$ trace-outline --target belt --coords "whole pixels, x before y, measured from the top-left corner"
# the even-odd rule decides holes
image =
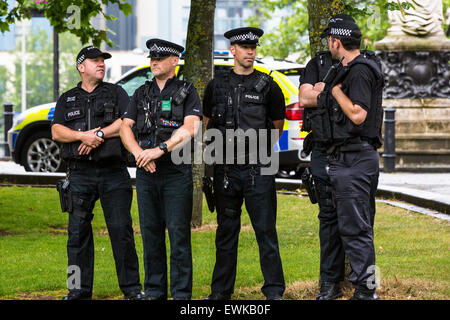
[[[125,166],[125,163],[121,161],[106,161],[96,162],[92,161],[74,160],[69,160],[68,163],[68,168],[74,170],[78,169],[95,168],[119,168]]]
[[[370,143],[366,141],[362,141],[361,143],[351,144],[347,144],[339,147],[339,151],[344,152],[359,151],[364,147],[369,147],[369,146],[373,148],[373,147]]]

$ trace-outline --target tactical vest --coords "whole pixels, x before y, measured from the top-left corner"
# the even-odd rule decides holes
[[[211,126],[220,130],[231,129],[235,130],[239,128],[245,131],[251,128],[256,130],[268,128],[267,95],[270,89],[270,82],[273,81],[271,77],[264,73],[254,70],[250,81],[236,85],[230,84],[230,78],[232,70],[230,70],[217,75],[213,94]]]
[[[382,144],[382,139],[381,130],[383,118],[382,97],[382,89],[384,85],[384,81],[381,69],[381,64],[372,52],[363,51],[360,55],[348,64],[346,72],[348,74],[352,67],[358,64],[363,64],[369,67],[375,77],[374,86],[372,89],[370,107],[365,120],[362,124],[358,125],[354,124],[344,113],[337,103],[335,99],[331,97],[331,106],[332,134],[334,142],[340,144],[345,144],[346,142],[358,137],[369,142],[378,149]],[[348,88],[343,88],[343,93],[348,94]]]
[[[184,102],[189,90],[191,84],[185,81],[174,79],[168,85],[160,94],[155,93],[151,86],[157,84],[149,81],[146,82],[144,86],[140,88],[138,96],[136,131],[137,140],[142,149],[146,149],[158,147],[161,142],[165,142],[172,136],[173,132],[183,125],[184,121]]]
[[[323,51],[318,53],[318,55],[314,59],[315,64],[316,62],[318,73],[319,71],[318,78],[318,82],[322,81],[328,71],[332,65],[333,62],[330,51]],[[304,117],[301,130],[308,132],[312,130],[312,123],[311,123],[313,115],[317,108],[305,108],[303,113]],[[305,68],[304,70],[303,72],[305,72]]]
[[[99,127],[103,128],[110,125],[120,116],[118,102],[118,89],[116,85],[104,82],[99,85],[92,93],[88,93],[81,88],[77,87],[67,92],[65,96],[64,126],[77,131],[87,131]],[[110,161],[123,161],[125,158],[125,150],[118,137],[104,139],[103,143],[97,148],[93,149],[89,155],[79,155],[78,148],[82,142],[78,141],[69,143],[63,143],[61,147],[61,155],[64,160],[88,160],[97,162],[106,160]]]
[[[257,150],[259,147],[259,129],[273,129],[274,127],[268,112],[268,95],[271,85],[272,78],[268,75],[262,72],[255,70],[245,83],[240,83],[234,84],[231,75],[232,70],[227,70],[215,75],[215,85],[213,89],[212,108],[211,118],[208,124],[208,128],[215,128],[220,130],[225,138],[227,129],[237,130],[241,128],[244,132],[250,129],[255,129],[257,138]],[[246,152],[245,157],[247,157],[250,149],[248,139],[245,140]],[[268,153],[271,154],[270,138],[270,134],[267,135]],[[235,151],[235,160],[237,155],[237,137],[234,141]],[[224,142],[224,153],[226,147]]]

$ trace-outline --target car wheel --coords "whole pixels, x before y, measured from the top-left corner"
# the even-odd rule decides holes
[[[42,131],[31,136],[25,144],[21,155],[22,163],[26,171],[35,172],[60,172],[64,171],[64,165],[60,155],[60,145],[51,139],[51,135],[50,132]]]

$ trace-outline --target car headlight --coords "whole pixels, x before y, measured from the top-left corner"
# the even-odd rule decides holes
[[[20,113],[18,116],[14,117],[12,127],[13,129],[17,126],[21,124],[25,119],[26,117],[26,113]]]

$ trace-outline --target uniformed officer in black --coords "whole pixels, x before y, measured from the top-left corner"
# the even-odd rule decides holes
[[[375,275],[375,256],[373,227],[375,214],[375,197],[379,174],[379,156],[377,150],[381,145],[381,130],[383,111],[381,103],[383,80],[380,64],[366,52],[362,55],[360,51],[361,30],[350,16],[333,16],[321,37],[327,37],[328,46],[333,59],[342,60],[343,67],[331,85],[323,86],[316,103],[321,106],[323,102],[330,112],[331,126],[331,145],[327,152],[329,156],[329,174],[334,202],[336,207],[338,232],[351,267],[349,278],[355,289],[352,299],[377,299]],[[339,257],[340,265],[338,269],[342,270],[342,256]],[[321,90],[319,84],[316,89]]]
[[[201,119],[201,104],[197,91],[191,83],[177,79],[175,69],[179,61],[179,57],[184,48],[171,42],[159,39],[151,39],[146,42],[150,52],[150,65],[154,78],[137,89],[132,97],[123,121],[120,133],[124,145],[135,157],[137,166],[136,177],[136,186],[141,230],[143,242],[145,275],[144,288],[147,297],[152,300],[167,300],[167,264],[165,240],[165,231],[167,226],[170,242],[170,291],[173,299],[182,300],[190,299],[192,294],[192,277],[191,228],[193,185],[191,163],[176,164],[171,156],[173,150],[190,140],[194,135]],[[136,138],[131,130],[135,124]]]
[[[259,247],[261,269],[265,280],[261,291],[269,299],[281,299],[285,289],[285,285],[278,243],[276,227],[276,213],[277,209],[275,180],[274,175],[261,175],[261,162],[251,163],[248,145],[246,145],[246,154],[235,154],[234,161],[230,164],[224,160],[222,164],[215,164],[214,169],[214,188],[217,212],[216,253],[216,261],[212,278],[210,300],[223,300],[230,299],[233,292],[236,275],[238,242],[240,227],[241,208],[244,200],[249,214]],[[239,28],[228,31],[223,35],[230,40],[230,51],[234,58],[234,68],[223,73],[217,73],[207,86],[203,102],[204,118],[208,128],[219,129],[225,138],[225,130],[263,130],[265,135],[269,129],[275,129],[281,134],[284,121],[285,108],[284,97],[280,88],[269,76],[254,69],[253,65],[256,55],[256,48],[264,30],[256,28]],[[224,150],[230,141],[223,139]],[[244,160],[242,165],[238,159]],[[274,141],[268,148],[272,148]]]
[[[313,144],[311,155],[310,167],[316,188],[319,211],[320,267],[320,274],[321,284],[319,293],[316,299],[323,300],[335,299],[342,296],[342,291],[340,287],[340,282],[344,280],[345,272],[345,256],[342,243],[338,229],[336,208],[333,201],[330,179],[328,174],[329,164],[329,156],[326,151],[331,146],[318,142],[314,142],[314,132],[311,132],[307,140],[311,139]],[[299,96],[299,103],[301,108],[306,108],[304,114],[303,130],[311,131],[311,126],[310,121],[317,121],[315,114],[317,111],[317,97],[323,90],[325,85],[322,81],[332,65],[339,61],[333,59],[329,51],[323,51],[308,62],[300,77]],[[335,22],[335,18],[341,18],[351,22],[355,22],[353,18],[345,14],[338,14],[331,18],[327,28],[332,27]],[[325,29],[323,35],[329,30]]]
[[[73,209],[69,214],[67,251],[68,255],[68,275],[73,281],[73,286],[69,288],[69,294],[62,299],[67,300],[90,299],[92,295],[94,268],[94,246],[91,222],[96,201],[100,199],[112,247],[120,289],[128,299],[143,299],[139,277],[138,259],[135,248],[130,210],[132,199],[132,189],[129,174],[126,165],[126,152],[120,142],[119,133],[121,121],[120,117],[128,105],[129,97],[120,86],[102,81],[105,74],[105,59],[111,58],[111,54],[102,52],[96,47],[90,46],[82,49],[77,56],[76,66],[82,80],[77,86],[61,95],[57,102],[51,128],[53,139],[62,143],[61,154],[67,165]],[[78,288],[76,280],[71,278],[80,276]]]

